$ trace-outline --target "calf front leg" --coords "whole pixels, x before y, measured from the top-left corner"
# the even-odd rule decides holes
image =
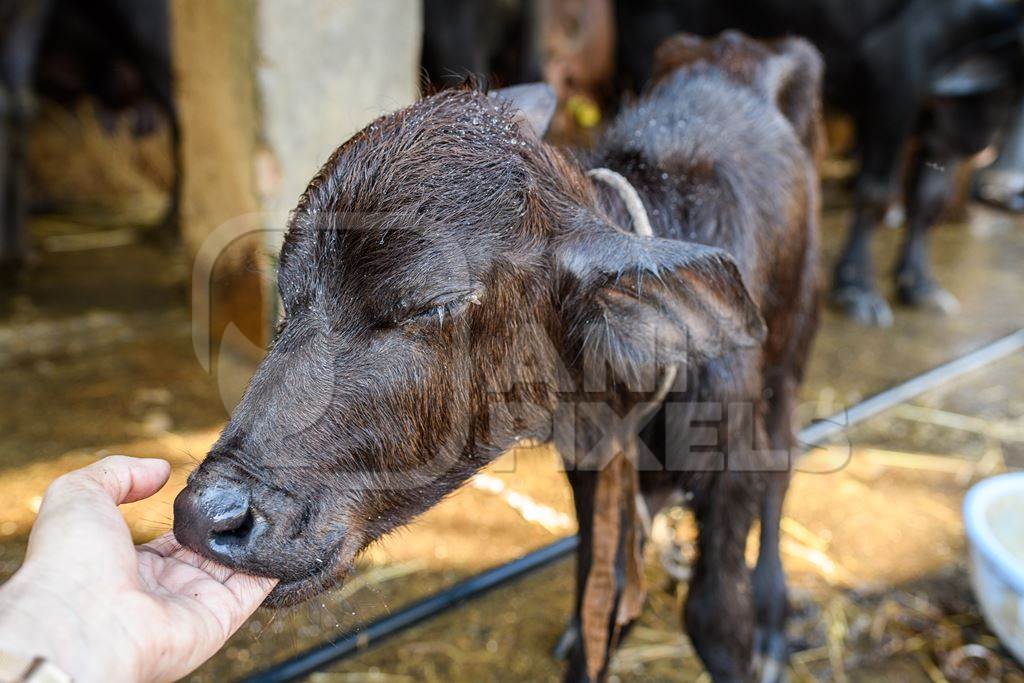
[[[696,496],[694,509],[699,527],[698,548],[699,554],[695,564],[684,611],[684,619],[688,634],[712,679],[718,683],[751,681],[755,615],[751,591],[750,573],[744,556],[747,538],[756,509],[756,474],[726,471],[716,474],[712,482]]]

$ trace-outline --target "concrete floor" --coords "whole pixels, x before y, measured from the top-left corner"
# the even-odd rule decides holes
[[[1024,672],[1005,655],[980,621],[965,580],[959,505],[970,481],[1007,468],[1024,468],[1024,358],[1019,354],[858,426],[808,463],[824,462],[852,444],[852,464],[835,474],[798,474],[788,503],[784,552],[798,613],[791,628],[798,649],[793,674],[797,680],[967,680],[968,674],[952,667],[966,642],[987,647],[1004,680],[1024,681]],[[0,580],[17,567],[42,489],[57,474],[112,452],[165,457],[175,465],[170,486],[152,500],[124,508],[139,540],[164,533],[170,525],[170,502],[194,463],[212,442],[249,367],[225,361],[220,382],[202,372],[192,353],[181,256],[127,239],[123,246],[68,250],[67,236],[83,229],[53,220],[36,221],[41,261],[17,295],[0,299],[0,499]],[[193,680],[208,681],[238,678],[494,564],[506,561],[573,531],[570,496],[549,449],[539,448],[508,455],[474,486],[464,488],[410,527],[370,549],[353,580],[322,600],[283,612],[258,614]],[[962,314],[948,318],[899,309],[891,330],[864,330],[826,312],[803,395],[806,419],[827,414],[1024,325],[1024,224],[973,206],[967,223],[941,226],[933,237],[937,275],[963,303]],[[417,628],[386,645],[315,676],[322,681],[446,680],[470,681],[557,680],[561,666],[549,654],[567,619],[572,590],[570,560]],[[686,681],[702,673],[677,625],[681,588],[670,585],[656,562],[649,563],[650,606],[612,664],[617,680]],[[826,257],[832,261],[849,214],[840,201],[830,201],[825,221]],[[528,520],[495,490],[495,480],[525,497],[529,511],[545,513],[544,524]],[[887,230],[875,240],[880,264],[891,263],[900,234]],[[969,417],[951,429],[948,414]]]

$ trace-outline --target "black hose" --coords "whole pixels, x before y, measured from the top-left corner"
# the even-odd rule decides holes
[[[1024,348],[1024,329],[1021,329],[946,363],[938,366],[858,403],[823,420],[813,422],[800,432],[799,439],[804,445],[816,445],[855,425],[928,391],[994,362]]]
[[[293,680],[312,673],[331,663],[361,651],[421,622],[471,599],[478,597],[503,584],[531,573],[571,554],[578,546],[578,537],[574,535],[562,539],[517,559],[474,576],[438,593],[427,597],[392,614],[349,631],[337,641],[324,643],[295,657],[245,679],[247,683],[274,683]]]

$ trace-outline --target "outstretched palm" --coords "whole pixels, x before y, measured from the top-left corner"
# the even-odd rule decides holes
[[[29,629],[42,628],[49,630],[47,647],[32,654],[47,654],[78,680],[174,680],[183,676],[214,654],[265,598],[276,582],[235,572],[181,547],[170,533],[139,548],[133,546],[129,529],[115,505],[147,498],[161,488],[168,478],[169,466],[163,461],[112,457],[59,479],[48,489],[31,536],[25,565],[0,594],[0,642],[31,645]]]
[[[171,648],[190,661],[182,662],[180,658],[172,658],[168,665],[185,665],[191,670],[213,655],[242,624],[269,593],[275,582],[268,579],[255,577],[226,568],[181,547],[170,533],[137,549],[138,574],[142,589],[163,610],[168,637],[181,641]]]

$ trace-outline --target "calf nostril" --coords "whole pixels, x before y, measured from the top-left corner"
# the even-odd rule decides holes
[[[206,543],[215,552],[232,555],[251,541],[258,526],[262,527],[262,519],[251,509],[251,497],[249,492],[234,482],[218,482],[207,489],[201,496],[200,505],[208,522]]]
[[[221,528],[213,527],[211,531],[210,544],[214,550],[224,550],[228,548],[243,546],[249,542],[256,524],[256,519],[252,512],[247,510],[241,518],[236,521],[231,527]]]
[[[229,509],[221,509],[210,515],[210,531],[214,533],[227,532],[234,532],[239,530],[244,526],[251,523],[251,513],[248,504],[243,506],[233,507]]]

